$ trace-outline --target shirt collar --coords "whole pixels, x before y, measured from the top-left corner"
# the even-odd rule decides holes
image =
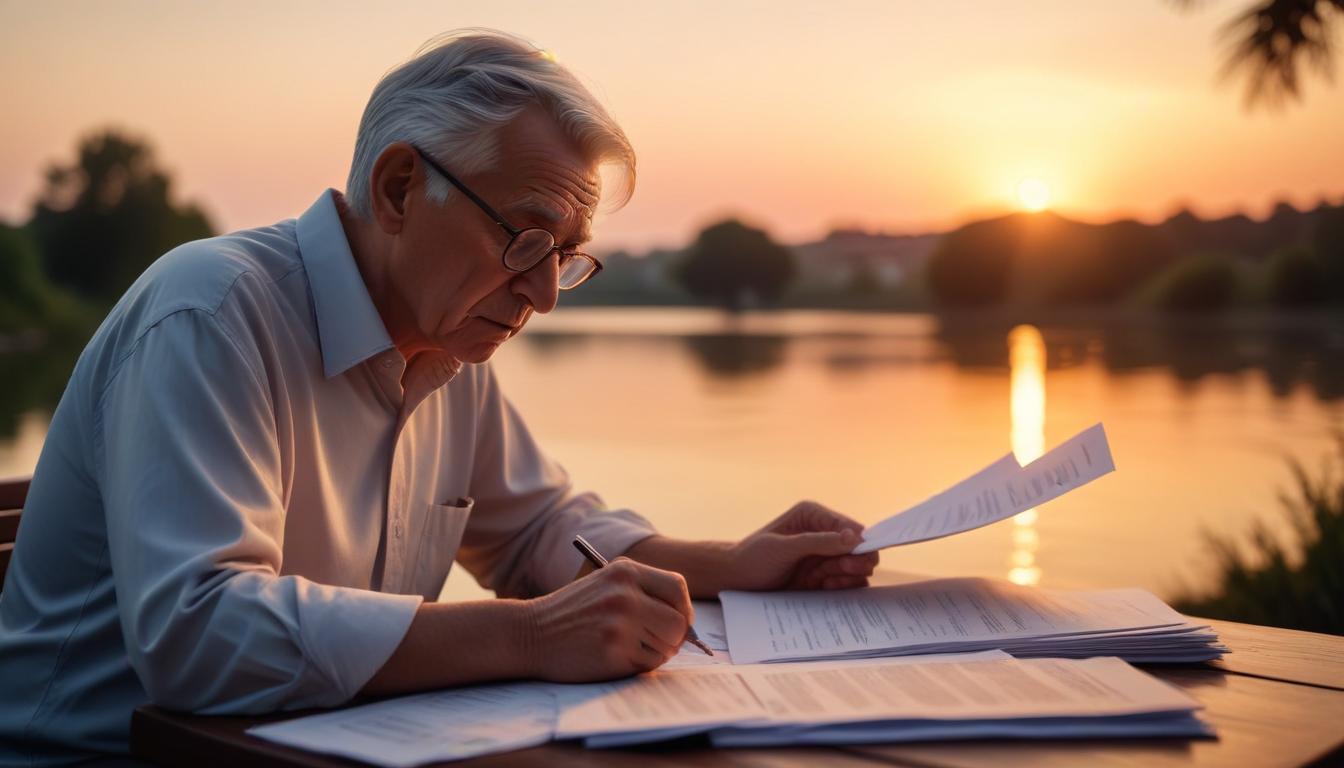
[[[371,357],[392,348],[393,344],[357,267],[337,211],[333,190],[327,189],[297,221],[297,236],[300,253],[308,278],[318,329],[325,376],[330,379]]]

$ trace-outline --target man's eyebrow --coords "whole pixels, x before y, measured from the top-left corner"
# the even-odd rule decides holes
[[[570,219],[570,215],[562,212],[534,197],[529,196],[522,199],[510,207],[510,213],[517,215],[530,215],[540,220],[549,229],[554,233],[554,227],[567,223]],[[583,214],[580,218],[580,223],[577,239],[559,244],[563,246],[580,245],[592,240],[591,217]]]

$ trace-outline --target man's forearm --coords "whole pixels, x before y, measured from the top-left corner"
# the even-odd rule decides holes
[[[360,691],[367,695],[387,695],[491,681],[535,676],[535,648],[530,647],[535,636],[531,607],[526,601],[497,599],[459,603],[423,603],[417,611],[403,640],[388,660]]]
[[[680,540],[662,536],[652,536],[638,542],[624,553],[626,557],[661,569],[678,572],[685,578],[690,595],[697,599],[715,599],[721,590],[737,588],[728,576],[734,571],[733,552],[735,545],[725,542],[703,541],[696,542]]]

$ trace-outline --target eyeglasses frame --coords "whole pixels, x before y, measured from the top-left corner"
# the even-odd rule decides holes
[[[603,264],[587,253],[576,251],[566,252],[563,247],[555,243],[554,234],[542,227],[529,227],[519,228],[512,225],[490,205],[451,173],[444,168],[428,153],[416,146],[411,145],[424,162],[443,177],[470,200],[511,238],[501,252],[501,262],[505,268],[511,272],[521,274],[535,267],[547,259],[551,253],[558,253],[560,257],[559,268],[563,268],[568,259],[579,257],[587,260],[594,266],[593,270],[576,284],[567,287],[560,286],[560,290],[571,290],[578,287],[602,272]],[[531,230],[539,230],[551,237],[553,246],[533,264],[520,270],[509,265],[506,256],[513,244],[520,235]]]

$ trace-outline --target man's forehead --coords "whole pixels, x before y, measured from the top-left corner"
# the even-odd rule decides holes
[[[535,223],[548,229],[561,241],[583,243],[591,238],[592,221],[598,199],[595,183],[592,189],[576,190],[567,185],[543,184],[528,184],[524,189],[519,190],[508,205],[506,214]]]

